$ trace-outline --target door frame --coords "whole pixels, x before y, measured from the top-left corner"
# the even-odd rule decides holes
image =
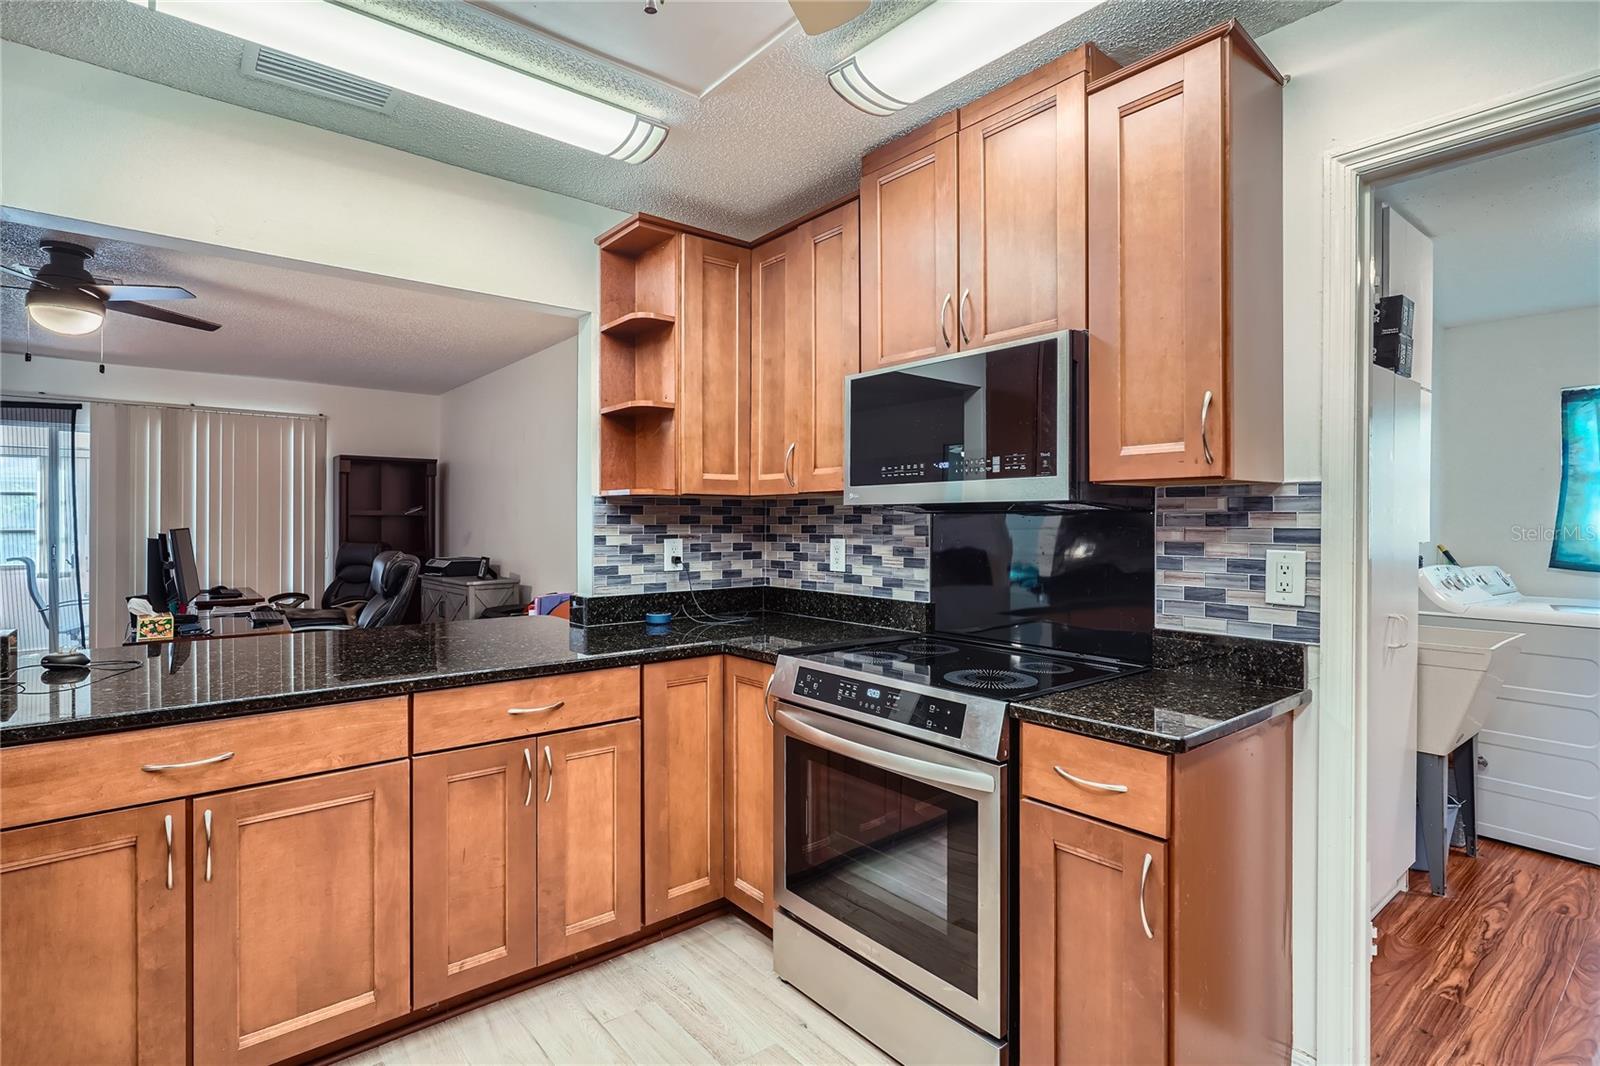
[[[1323,1062],[1366,1063],[1370,1056],[1370,927],[1366,907],[1366,766],[1368,589],[1368,330],[1374,289],[1371,265],[1374,234],[1371,187],[1374,182],[1600,120],[1600,72],[1553,82],[1401,132],[1326,154],[1323,167],[1322,372],[1323,583],[1321,648],[1316,693],[1318,867],[1316,877],[1316,1058]]]

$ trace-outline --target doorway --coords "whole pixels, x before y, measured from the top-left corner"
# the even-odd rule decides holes
[[[85,646],[90,582],[88,549],[89,493],[89,436],[80,404],[6,401],[0,409],[0,628],[17,630],[19,652],[54,651]]]

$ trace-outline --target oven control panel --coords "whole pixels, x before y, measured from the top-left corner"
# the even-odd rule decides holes
[[[966,705],[957,701],[941,699],[877,683],[840,676],[810,668],[800,668],[793,687],[796,695],[825,704],[830,704],[950,737],[961,737],[965,725]]]

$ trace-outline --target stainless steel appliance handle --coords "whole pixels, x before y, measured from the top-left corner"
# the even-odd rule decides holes
[[[784,475],[790,487],[794,488],[798,486],[793,471],[793,459],[797,446],[797,442],[790,442],[786,450],[784,460]]]
[[[776,677],[775,672],[769,675],[769,679],[764,690],[763,706],[769,725],[775,725],[773,717],[771,694],[772,687]]]
[[[229,751],[213,756],[185,762],[166,764],[146,764],[140,767],[143,772],[156,773],[193,768],[225,762],[233,758],[236,752]]]
[[[173,817],[169,814],[164,817],[164,826],[166,850],[166,889],[171,890],[174,886],[173,832]]]
[[[951,339],[947,327],[947,316],[952,300],[952,294],[947,292],[944,297],[938,313],[938,324],[944,347],[947,351],[951,346]]]
[[[1153,940],[1154,935],[1148,919],[1145,900],[1145,890],[1149,873],[1153,863],[1153,857],[1147,852],[1144,857],[1140,883],[1140,895],[1139,900],[1141,921],[1146,938]]]
[[[553,781],[554,777],[553,768],[553,762],[550,747],[546,744],[543,748],[543,758],[545,763],[547,775],[547,790],[543,801],[547,803],[551,800],[553,793]]]
[[[541,713],[557,710],[563,707],[566,701],[562,700],[558,700],[550,704],[536,707],[524,708],[508,708],[507,715],[521,715]]]
[[[531,806],[535,779],[535,774],[530,751],[527,747],[523,747],[522,753],[527,775],[527,783],[524,803],[524,807]]]
[[[967,322],[967,308],[971,305],[970,294],[970,289],[963,289],[957,309],[957,317],[958,329],[961,341],[964,345],[970,343],[970,337]]]
[[[1209,412],[1213,399],[1213,391],[1208,389],[1204,394],[1201,407],[1200,422],[1201,440],[1204,458],[1207,465],[1214,464],[1213,454],[1209,444],[1208,429]]]
[[[1059,776],[1080,787],[1090,790],[1111,793],[1125,793],[1129,791],[1128,786],[1119,784],[1104,783],[1078,777],[1058,765],[1052,767]]]
[[[997,785],[990,776],[970,770],[948,766],[892,752],[838,736],[810,724],[780,705],[775,712],[778,724],[796,737],[823,749],[930,785],[956,788],[979,793],[994,793]]]
[[[209,884],[212,879],[212,828],[213,814],[210,809],[205,809],[203,813],[203,822],[206,846],[204,873],[204,880]]]

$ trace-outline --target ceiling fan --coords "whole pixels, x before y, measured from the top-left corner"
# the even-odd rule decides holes
[[[193,329],[216,332],[220,325],[141,302],[195,298],[193,293],[179,286],[125,285],[90,275],[86,263],[94,254],[92,249],[66,241],[46,239],[39,242],[49,261],[37,269],[22,265],[0,265],[0,272],[29,282],[28,286],[0,286],[28,291],[25,300],[29,318],[43,328],[64,335],[90,334],[100,327],[108,310]]]

